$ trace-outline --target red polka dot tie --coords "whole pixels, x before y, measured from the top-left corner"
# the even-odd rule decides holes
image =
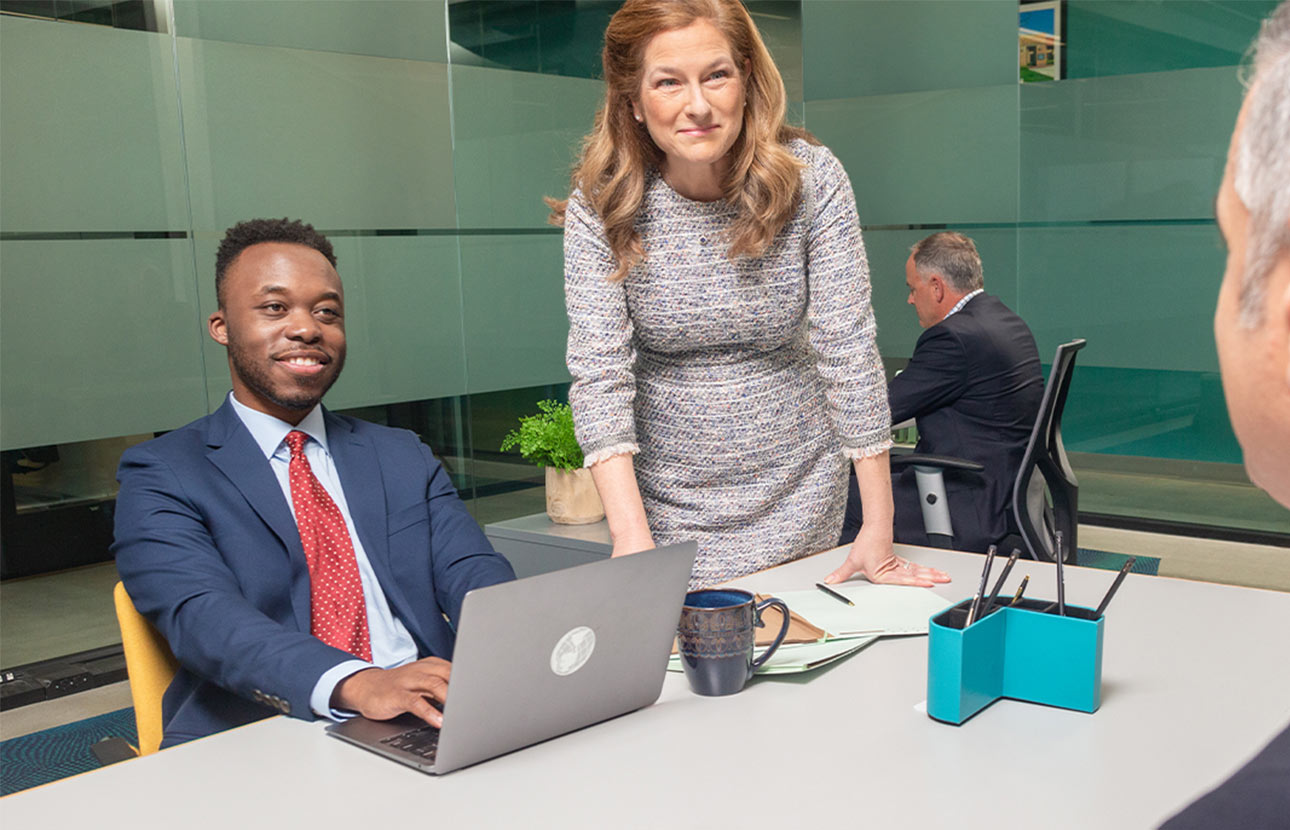
[[[285,438],[290,450],[289,474],[292,503],[311,579],[311,633],[323,642],[351,653],[364,660],[371,661],[372,655],[364,595],[352,541],[341,511],[314,474],[303,452],[304,444],[308,437],[304,432],[292,430]]]

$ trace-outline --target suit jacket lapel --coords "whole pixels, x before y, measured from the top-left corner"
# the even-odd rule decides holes
[[[207,457],[243,495],[250,507],[276,535],[291,563],[292,573],[291,600],[299,631],[310,632],[310,599],[308,569],[295,520],[277,479],[268,461],[228,401],[211,416],[207,443],[211,448]]]

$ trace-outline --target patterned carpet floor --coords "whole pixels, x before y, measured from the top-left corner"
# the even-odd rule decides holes
[[[124,709],[0,742],[0,796],[1,796],[102,767],[90,748],[97,742],[108,737],[120,737],[132,744],[138,744],[133,708]]]
[[[1083,548],[1077,548],[1076,562],[1080,566],[1119,571],[1130,555]],[[1161,559],[1154,557],[1138,555],[1129,573],[1158,575]]]

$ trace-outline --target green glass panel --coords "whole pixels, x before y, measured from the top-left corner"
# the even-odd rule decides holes
[[[928,234],[924,231],[910,230],[865,230],[863,236],[870,270],[871,298],[878,330],[878,345],[880,354],[886,359],[895,358],[908,359],[921,332],[914,310],[908,305],[904,266],[909,256],[909,247]]]
[[[1102,227],[1027,228],[1019,232],[1018,256],[1021,274],[1019,312],[1031,324],[1045,360],[1050,359],[1057,344],[1076,337],[1087,338],[1088,346],[1079,354],[1079,365],[1142,369],[1214,372],[1218,369],[1212,330],[1213,312],[1225,257],[1214,225],[1134,225]]]
[[[952,226],[948,230],[957,230],[972,238],[981,256],[985,290],[989,293],[996,296],[1015,312],[1018,308],[1018,294],[1019,286],[1026,276],[1018,269],[1017,248],[1017,232],[1015,228],[956,228]]]
[[[443,228],[455,226],[446,64],[182,39],[178,45],[194,222],[198,230],[220,233],[235,222],[255,217],[282,216],[305,219],[321,229]]]
[[[996,0],[804,0],[802,11],[802,34],[806,98],[807,102],[951,88],[1017,84],[1018,3]],[[928,122],[928,130],[953,139],[957,125],[949,122]]]
[[[1020,200],[1023,220],[1212,218],[1214,193],[1222,175],[1228,144],[1242,96],[1241,85],[1231,68],[1220,68],[1021,85]]]
[[[248,0],[174,0],[175,30],[179,36],[267,46],[277,46],[426,61],[447,61],[444,0]]]
[[[1062,422],[1063,438],[1068,451],[1240,464],[1241,451],[1229,423],[1219,373],[1116,368],[1078,364],[1093,345],[1080,352]],[[1052,361],[1052,351],[1043,353],[1044,362]]]
[[[610,18],[621,5],[621,0],[479,0],[455,0],[448,5],[451,57],[453,65],[501,68],[590,79],[600,77],[603,35]]]
[[[0,377],[0,443],[6,449],[173,429],[204,413],[206,406],[198,325],[199,314],[189,240],[124,240],[0,241],[5,276],[0,284],[0,328],[3,368]]]
[[[1257,32],[1261,21],[1277,4],[1277,0],[1177,0],[1146,2],[1142,0],[1067,0],[1065,7],[1065,59],[1067,79],[1237,65]]]
[[[454,65],[492,67],[528,72],[541,72],[543,52],[539,29],[539,18],[574,20],[583,17],[563,3],[547,3],[545,9],[533,0],[467,0],[449,4],[449,30],[453,48],[451,59]],[[613,13],[608,9],[603,9],[608,15]]]
[[[485,67],[590,79],[602,78],[601,55],[604,33],[610,19],[622,4],[620,0],[454,0],[448,7],[452,63],[456,66]],[[746,5],[784,79],[790,101],[803,99],[800,0],[746,0]]]
[[[871,225],[971,222],[1012,222],[1016,220],[1018,131],[1017,84],[824,101],[809,101],[806,105],[806,126],[838,155],[851,178],[862,223]]]
[[[451,236],[337,236],[331,238],[345,290],[347,355],[345,370],[324,401],[335,409],[437,398],[459,394],[465,390],[465,367],[462,358],[461,320],[456,238]],[[226,350],[205,335],[204,321],[202,331],[211,409],[219,407],[230,388]],[[214,263],[218,240],[198,240],[199,281],[203,319],[215,310]]]
[[[1242,464],[1103,454],[1071,453],[1071,462],[1079,482],[1079,506],[1081,511],[1163,521],[1283,534],[1283,538],[1271,544],[1290,544],[1290,512],[1250,482]]]
[[[569,190],[569,176],[579,150],[581,137],[590,131],[595,111],[603,101],[604,85],[597,81],[473,67],[452,68],[455,180],[461,183],[457,197],[459,225],[464,228],[544,228],[549,211],[541,197],[565,198]]]
[[[0,210],[6,232],[161,231],[187,228],[187,218],[177,100],[170,37],[151,33],[5,17],[0,17],[0,100],[4,101],[0,127]]]
[[[564,306],[562,237],[558,234],[536,235],[491,235],[462,237],[461,245],[464,322],[469,391],[473,393],[566,382],[570,379],[564,362],[568,327]]]
[[[799,107],[805,96],[803,81],[803,41],[801,0],[746,0],[745,4],[767,47],[783,79],[791,109],[794,102]]]
[[[934,232],[930,230],[866,230],[864,236],[870,271],[872,301],[878,326],[878,346],[884,359],[906,359],[911,356],[921,332],[914,309],[907,302],[908,294],[904,269],[912,245]],[[974,228],[958,229],[951,226],[948,230],[959,230],[972,238],[982,259],[986,290],[1015,310],[1017,304],[1016,231],[1012,228]]]

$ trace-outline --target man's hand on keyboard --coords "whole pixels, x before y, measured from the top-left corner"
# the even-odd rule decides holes
[[[431,704],[431,700],[442,702],[446,698],[451,667],[449,662],[436,657],[428,657],[411,663],[391,669],[370,668],[358,672],[342,680],[335,688],[332,698],[332,707],[357,712],[365,717],[376,720],[386,720],[407,712],[415,715],[435,727],[442,727],[442,715],[440,710]]]

